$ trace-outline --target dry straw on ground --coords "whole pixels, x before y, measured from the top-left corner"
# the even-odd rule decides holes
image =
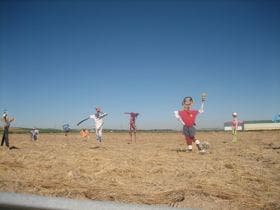
[[[280,131],[246,132],[239,132],[238,143],[232,143],[230,133],[214,132],[198,132],[197,137],[203,141],[210,143],[209,153],[201,155],[195,150],[191,153],[185,152],[185,144],[181,133],[139,133],[137,143],[128,144],[129,138],[128,134],[106,133],[104,142],[101,146],[97,145],[93,134],[87,139],[83,139],[77,134],[70,134],[66,137],[62,134],[41,134],[37,142],[32,142],[28,134],[11,134],[10,141],[16,149],[9,150],[0,148],[0,190],[7,192],[29,193],[38,195],[59,196],[80,199],[106,200],[129,203],[162,204],[179,207],[187,207],[207,209],[280,209],[279,199],[280,193]]]

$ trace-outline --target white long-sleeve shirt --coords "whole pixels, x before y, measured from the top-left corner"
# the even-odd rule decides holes
[[[108,115],[107,113],[97,113],[89,116],[91,117],[90,118],[94,120],[95,121],[95,125],[96,129],[98,129],[102,127],[104,123],[103,120],[104,117]]]

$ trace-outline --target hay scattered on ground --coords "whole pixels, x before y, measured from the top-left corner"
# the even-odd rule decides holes
[[[198,132],[197,136],[200,140],[208,143],[209,149],[207,154],[201,156],[196,149],[191,153],[187,152],[183,136],[179,133],[139,133],[137,143],[128,144],[129,140],[128,134],[106,133],[103,145],[97,145],[93,135],[88,139],[83,139],[77,134],[70,134],[66,137],[62,134],[41,134],[37,142],[30,141],[30,135],[22,134],[11,134],[10,139],[11,144],[18,149],[10,150],[0,148],[0,190],[7,192],[30,193],[39,195],[60,196],[69,198],[114,201],[129,203],[155,204],[164,204],[177,207],[188,207],[208,209],[280,209],[279,199],[280,195],[280,131],[266,131],[262,132],[239,132],[237,143],[232,143],[230,133],[220,132]]]

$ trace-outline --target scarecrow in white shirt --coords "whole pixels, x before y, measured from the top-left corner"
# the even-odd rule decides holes
[[[96,112],[95,114],[91,115],[87,118],[79,122],[77,125],[79,125],[83,122],[89,119],[93,119],[95,123],[96,140],[99,142],[103,141],[102,140],[102,133],[104,122],[103,123],[103,118],[109,114],[102,112],[100,108],[98,107],[95,108]]]

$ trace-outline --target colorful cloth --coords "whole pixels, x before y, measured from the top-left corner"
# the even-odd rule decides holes
[[[197,110],[181,110],[183,111],[179,111],[179,115],[183,122],[184,122],[185,126],[190,127],[195,125],[195,121],[197,116],[199,113],[199,111]]]

